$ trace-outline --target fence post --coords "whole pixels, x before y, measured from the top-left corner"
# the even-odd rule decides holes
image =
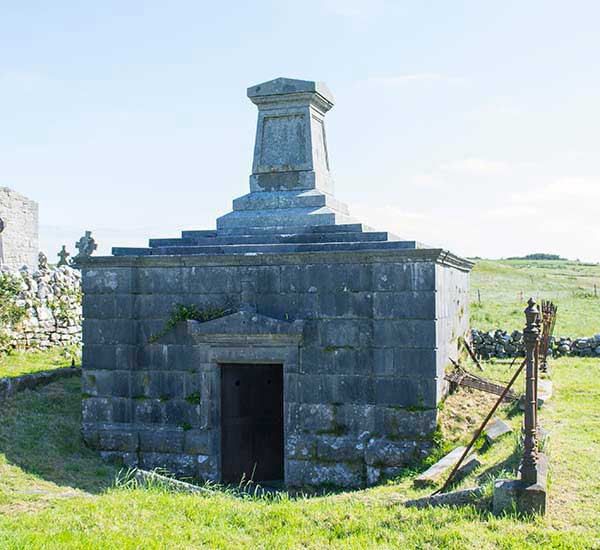
[[[521,479],[527,485],[537,484],[537,466],[538,460],[537,437],[537,365],[539,338],[539,311],[534,301],[531,297],[528,301],[528,306],[525,310],[526,324],[524,331],[524,339],[526,354],[526,383],[524,421],[524,449],[521,470]]]

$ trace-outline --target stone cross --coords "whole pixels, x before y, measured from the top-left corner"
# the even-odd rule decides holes
[[[324,83],[284,78],[279,78],[248,88],[247,95],[259,109],[250,187],[251,191],[297,191],[317,189],[333,195],[333,181],[330,172],[324,121],[325,113],[331,109],[334,103],[332,95]]]
[[[47,257],[43,252],[39,252],[38,257],[38,267],[39,271],[45,271],[49,270],[48,260]]]
[[[59,257],[59,261],[57,265],[58,266],[68,266],[69,264],[68,260],[67,259],[70,255],[70,254],[66,249],[66,245],[62,245],[62,249],[60,251],[57,255]]]
[[[93,252],[97,249],[97,245],[95,241],[91,235],[91,231],[85,231],[85,235],[80,238],[78,242],[76,242],[75,246],[79,251],[75,259],[87,257],[91,256]]]

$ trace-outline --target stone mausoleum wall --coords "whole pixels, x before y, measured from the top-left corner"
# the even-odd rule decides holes
[[[20,269],[23,265],[33,269],[37,266],[38,256],[38,206],[36,202],[23,196],[7,187],[0,187],[0,218],[4,227],[0,234],[0,268]]]
[[[2,327],[4,347],[25,350],[36,350],[59,346],[78,345],[81,341],[81,322],[82,318],[81,295],[81,272],[68,266],[35,271],[24,269],[17,271],[2,270],[0,278],[9,278],[16,282],[17,292],[3,298],[25,312],[23,318],[14,325]]]
[[[92,269],[84,269],[84,436],[107,457],[145,468],[165,467],[181,476],[220,480],[220,422],[219,363],[244,358],[249,362],[280,362],[284,364],[285,476],[288,486],[364,486],[397,473],[399,468],[426,456],[432,446],[431,435],[436,426],[437,406],[444,393],[443,374],[448,355],[456,356],[457,339],[467,331],[468,268],[438,250],[421,249],[380,253],[320,254],[302,258],[295,254],[263,257],[97,258]],[[276,342],[233,346],[223,343],[194,343],[181,327],[152,344],[152,336],[162,331],[175,303],[241,307],[244,280],[254,287],[257,314],[290,323],[296,320],[304,321],[301,341],[282,351]],[[443,300],[446,292],[453,300]]]
[[[287,487],[358,487],[372,484],[425,457],[432,447],[439,403],[445,393],[444,371],[467,329],[470,263],[446,251],[364,226],[351,217],[348,207],[333,196],[334,182],[330,169],[324,117],[333,106],[333,95],[323,83],[279,78],[247,88],[247,96],[259,108],[249,194],[234,199],[232,211],[216,219],[216,229],[183,231],[180,238],[151,239],[147,248],[113,248],[113,257],[82,258],[84,300],[83,353],[83,432],[86,442],[107,457],[146,469],[165,468],[181,476],[238,483],[241,478],[265,481],[282,478]],[[174,331],[163,332],[176,304],[221,313],[219,318],[180,321]],[[273,372],[272,378],[262,385],[260,372]]]

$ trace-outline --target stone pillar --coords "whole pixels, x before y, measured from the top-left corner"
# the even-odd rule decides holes
[[[247,95],[259,110],[250,187],[252,192],[259,191],[298,191],[316,189],[333,195],[333,181],[330,174],[324,120],[325,114],[333,105],[333,96],[324,83],[283,78],[277,79],[248,88]]]

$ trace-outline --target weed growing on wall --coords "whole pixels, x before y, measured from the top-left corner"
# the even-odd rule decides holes
[[[201,309],[197,306],[193,304],[188,305],[184,304],[176,304],[173,309],[168,319],[166,320],[164,329],[150,337],[147,343],[153,343],[157,341],[162,337],[175,328],[179,322],[190,320],[204,322],[220,318],[228,314],[232,313],[233,310],[226,304],[221,307],[212,305],[208,305]]]
[[[6,353],[11,347],[11,339],[8,333],[8,330],[18,325],[24,318],[26,314],[26,308],[18,303],[18,296],[21,286],[21,281],[7,273],[0,273],[0,353]]]

